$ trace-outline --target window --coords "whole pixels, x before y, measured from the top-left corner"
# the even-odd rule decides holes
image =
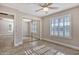
[[[66,37],[71,37],[71,28],[70,15],[66,15],[61,17],[56,17],[52,19],[50,25],[51,25],[50,30],[50,34],[55,36]]]
[[[35,33],[37,32],[37,21],[33,21],[32,24],[32,32]]]

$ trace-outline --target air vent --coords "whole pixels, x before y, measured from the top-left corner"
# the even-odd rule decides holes
[[[9,15],[5,13],[4,13],[0,13],[2,15]]]

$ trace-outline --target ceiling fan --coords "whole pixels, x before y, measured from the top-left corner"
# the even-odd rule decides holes
[[[40,7],[43,7],[35,11],[37,12],[41,11],[41,10],[45,12],[48,12],[49,9],[58,9],[58,7],[51,7],[49,6],[53,4],[51,3],[42,3],[38,4]]]

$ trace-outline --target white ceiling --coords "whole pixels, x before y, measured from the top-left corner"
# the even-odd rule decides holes
[[[35,12],[35,10],[37,10],[41,8],[38,4],[39,3],[4,3],[1,5],[7,6],[11,8],[13,8],[25,13],[29,14],[40,17],[46,16],[60,11],[74,7],[79,5],[79,3],[55,3],[50,6],[52,7],[55,6],[53,7],[58,7],[57,11],[55,8],[55,10],[53,9],[54,10],[50,9],[47,14],[43,11]]]

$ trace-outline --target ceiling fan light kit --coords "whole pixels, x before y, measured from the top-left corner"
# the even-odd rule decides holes
[[[57,9],[59,7],[51,7],[49,6],[53,4],[51,3],[42,3],[38,4],[40,7],[43,7],[35,11],[37,12],[41,11],[41,10],[45,12],[46,14],[49,10],[50,9]]]
[[[48,7],[44,7],[46,8],[43,8],[43,11],[48,11]]]

